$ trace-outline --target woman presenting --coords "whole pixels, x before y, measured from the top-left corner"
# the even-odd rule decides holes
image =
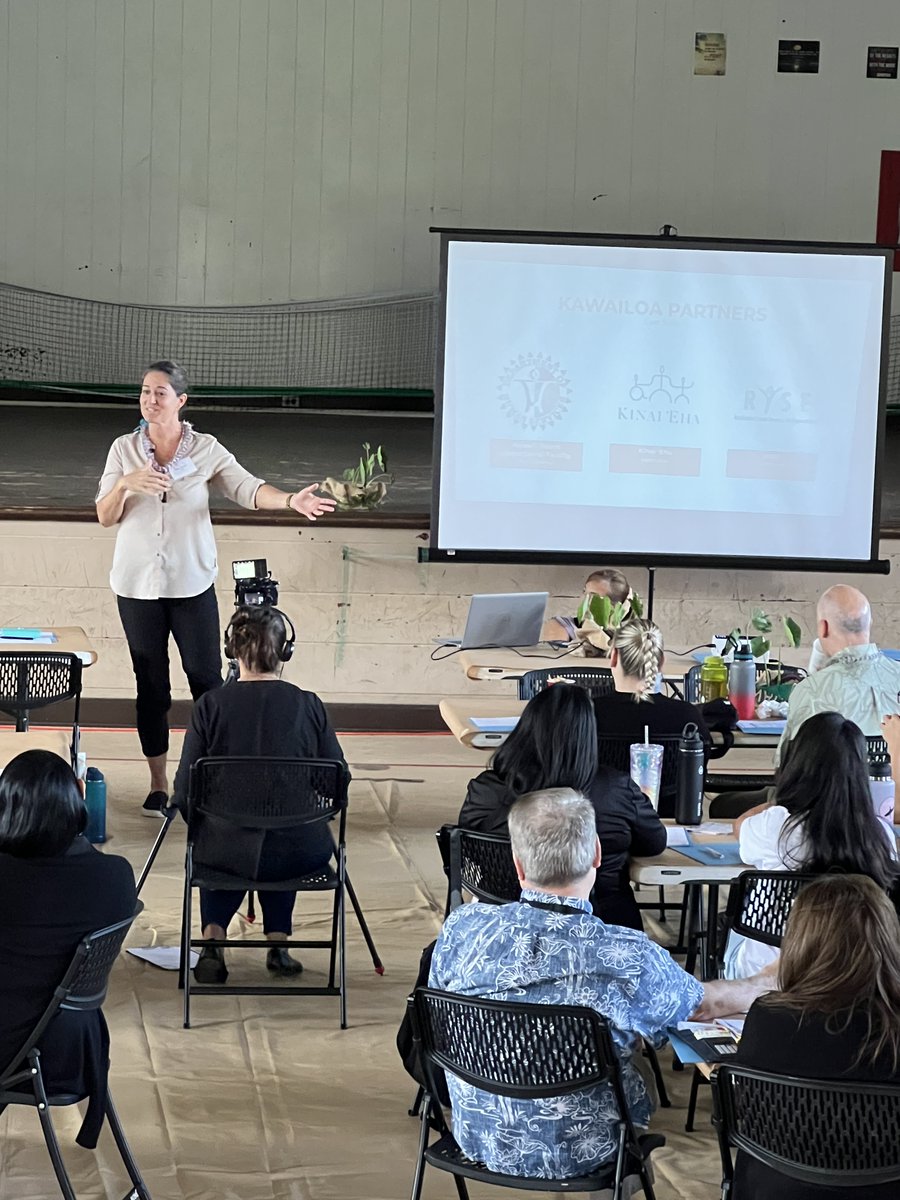
[[[194,700],[221,683],[220,630],[214,583],[217,573],[216,551],[209,509],[210,488],[247,509],[291,510],[314,520],[335,508],[333,501],[317,496],[315,483],[295,493],[283,492],[249,473],[212,435],[197,432],[179,415],[187,400],[187,376],[175,361],[152,362],[143,377],[140,399],[142,422],[134,432],[116,439],[111,447],[96,498],[97,517],[102,527],[118,526],[110,583],[116,597],[137,683],[136,717],[139,739],[150,770],[150,792],[142,807],[147,816],[160,815],[167,802],[168,711],[172,703],[167,651],[170,634],[174,637]]]

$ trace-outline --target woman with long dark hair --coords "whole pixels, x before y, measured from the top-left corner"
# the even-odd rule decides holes
[[[772,805],[763,805],[743,815],[735,823],[742,861],[760,870],[794,870],[817,874],[831,872],[866,875],[885,891],[892,890],[898,874],[893,830],[876,816],[869,785],[866,741],[858,726],[833,711],[808,717],[790,742],[777,773]],[[726,977],[733,978],[754,974],[777,954],[771,947],[732,936],[726,951]]]
[[[132,866],[122,857],[97,851],[83,835],[87,816],[79,785],[69,764],[48,750],[29,750],[12,759],[0,776],[0,989],[0,1072],[7,1068],[50,1001],[83,937],[132,916],[137,904]],[[90,1103],[78,1141],[89,1148],[95,1146],[103,1115],[109,1054],[109,1035],[102,1011],[59,1010],[39,1042],[47,1091],[90,1096]]]
[[[583,793],[594,805],[602,856],[592,897],[594,912],[607,923],[642,929],[640,913],[629,881],[629,857],[661,854],[667,842],[664,828],[648,800],[628,775],[597,763],[597,729],[589,693],[577,686],[561,682],[544,689],[527,704],[518,723],[506,741],[495,751],[490,767],[471,781],[457,822],[465,828],[494,833],[506,833],[508,810],[519,796],[536,791],[564,787]]]
[[[900,1082],[900,922],[886,894],[872,879],[857,875],[826,876],[807,885],[795,900],[784,937],[779,968],[779,988],[751,1005],[734,1062],[772,1073],[815,1079]],[[817,1200],[835,1190],[808,1185],[786,1177],[739,1151],[736,1161],[733,1200]],[[897,1200],[897,1183],[854,1187],[846,1192],[861,1200]]]

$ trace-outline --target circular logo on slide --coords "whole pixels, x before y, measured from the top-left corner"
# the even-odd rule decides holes
[[[562,419],[568,409],[571,397],[571,386],[566,372],[548,355],[530,353],[519,355],[509,363],[500,378],[498,391],[501,409],[514,423],[525,429],[534,431],[546,429]]]

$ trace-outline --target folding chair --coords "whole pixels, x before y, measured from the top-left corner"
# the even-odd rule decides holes
[[[530,670],[518,679],[518,699],[528,701],[546,688],[552,680],[563,679],[583,687],[592,698],[614,692],[615,686],[610,668],[589,669],[573,667],[559,667],[557,668]]]
[[[614,1200],[620,1200],[625,1174],[638,1172],[647,1200],[655,1200],[648,1165],[649,1154],[666,1143],[660,1135],[637,1136],[625,1097],[620,1065],[606,1020],[591,1008],[486,1000],[420,987],[410,999],[415,1038],[429,1082],[422,1109],[420,1139],[410,1200],[420,1200],[426,1164],[452,1174],[461,1200],[469,1200],[465,1179],[504,1187],[547,1192],[589,1192],[612,1188]],[[615,1108],[619,1134],[616,1159],[588,1175],[558,1180],[538,1179],[498,1173],[464,1155],[453,1136],[439,1104],[434,1099],[434,1072],[437,1067],[453,1074],[467,1084],[499,1096],[533,1100],[570,1094],[586,1088],[608,1086]],[[429,1129],[436,1131],[438,1139],[428,1144]]]
[[[106,997],[110,972],[133,920],[143,906],[139,904],[134,916],[85,937],[76,950],[72,960],[52,999],[22,1047],[0,1076],[0,1107],[9,1104],[30,1106],[36,1109],[56,1177],[64,1200],[78,1200],[63,1161],[60,1146],[51,1116],[51,1108],[73,1105],[87,1098],[87,1092],[80,1094],[47,1093],[39,1044],[50,1023],[60,1010],[84,1012],[99,1010]],[[104,1114],[132,1185],[124,1200],[152,1200],[132,1154],[108,1089],[104,1101]]]
[[[815,874],[800,872],[747,870],[732,880],[729,890],[724,923],[717,949],[718,975],[723,976],[724,959],[729,933],[733,932],[771,947],[780,948],[794,899],[803,887],[816,878]],[[685,1129],[692,1133],[699,1088],[706,1079],[695,1065],[692,1078]]]
[[[509,836],[483,833],[445,824],[436,834],[448,879],[448,891],[445,917],[463,902],[462,893],[467,890],[476,900],[486,903],[501,904],[519,900],[521,887],[514,867]],[[671,1107],[655,1048],[645,1041],[643,1051],[649,1062],[655,1078],[661,1107]],[[418,1115],[421,1098],[421,1089],[409,1114]]]
[[[16,718],[16,732],[28,732],[31,711],[59,702],[74,700],[71,751],[72,767],[76,765],[80,734],[79,724],[82,681],[82,662],[75,654],[34,651],[0,651],[0,711]]]
[[[341,1029],[346,1028],[345,897],[349,897],[378,974],[384,970],[346,871],[345,833],[348,780],[344,763],[334,760],[237,756],[202,758],[191,767],[188,804],[188,824],[179,982],[184,988],[184,1027],[189,1029],[191,995],[338,995]],[[270,943],[256,939],[203,940],[191,938],[193,888],[253,891],[334,892],[330,939],[291,939],[277,943],[281,947],[325,948],[331,951],[327,986],[199,984],[193,981],[189,965],[192,946],[270,949]],[[336,819],[338,825],[334,848],[335,868],[329,864],[312,874],[276,881],[261,881],[256,878],[263,838],[267,831],[303,831]]]
[[[789,1179],[850,1195],[857,1188],[897,1182],[900,1195],[900,1085],[893,1083],[878,1084],[848,1081],[811,1080],[773,1074],[734,1064],[715,1065],[711,1077],[715,1124],[723,1169],[722,1200],[730,1198],[734,1181],[733,1148],[749,1155]]]

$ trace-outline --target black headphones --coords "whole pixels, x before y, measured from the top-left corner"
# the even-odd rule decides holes
[[[226,627],[224,634],[224,645],[226,656],[231,657],[228,652],[228,644],[232,634],[235,617],[239,614],[246,613],[250,614],[265,611],[278,615],[281,619],[284,632],[284,638],[278,652],[279,661],[283,663],[289,662],[293,654],[296,640],[296,632],[290,619],[283,611],[273,606],[268,605],[264,606],[247,606],[237,609]]]

